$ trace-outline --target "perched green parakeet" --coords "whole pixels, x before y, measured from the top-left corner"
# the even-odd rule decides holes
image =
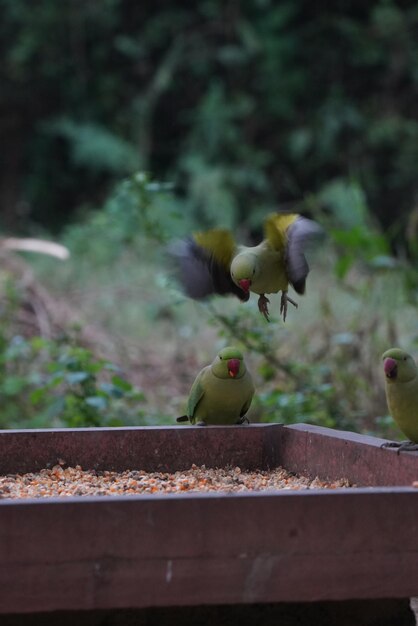
[[[390,413],[400,429],[410,440],[400,443],[391,441],[383,446],[388,447],[398,447],[398,451],[405,450],[418,450],[418,369],[412,356],[397,347],[388,350],[382,355],[385,378],[386,397]]]
[[[187,415],[177,418],[178,422],[189,420],[192,424],[202,425],[211,424],[239,424],[246,420],[245,416],[250,406],[254,392],[254,386],[251,376],[246,367],[241,351],[234,347],[226,347],[221,350],[211,364],[203,368],[197,376],[192,386],[187,403]]]
[[[282,292],[280,310],[284,321],[286,318],[288,301],[296,307],[296,302],[287,295],[289,284],[300,294],[304,293],[309,268],[304,252],[307,242],[322,234],[322,228],[315,222],[297,214],[273,213],[264,221],[264,238],[258,245],[250,247],[236,244],[233,236],[229,230],[215,229],[195,234],[191,237],[172,246],[171,251],[178,261],[180,280],[187,295],[195,299],[202,299],[212,294],[228,295],[232,293],[243,301],[248,301],[251,291],[259,295],[258,306],[261,313],[269,321],[268,300],[265,294]]]

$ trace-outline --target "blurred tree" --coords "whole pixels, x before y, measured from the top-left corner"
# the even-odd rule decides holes
[[[402,233],[415,206],[418,188],[415,166],[418,148],[418,4],[413,2],[343,0],[322,3],[321,8],[307,0],[198,0],[194,3],[141,3],[118,0],[69,0],[61,4],[53,0],[1,0],[0,49],[3,61],[0,70],[0,131],[2,140],[0,196],[2,228],[26,230],[34,222],[56,230],[84,207],[99,204],[115,179],[141,168],[150,170],[157,178],[174,180],[186,213],[208,224],[258,223],[260,212],[276,206],[313,206],[305,203],[313,194],[320,199],[331,182],[355,180],[367,203],[384,227]]]

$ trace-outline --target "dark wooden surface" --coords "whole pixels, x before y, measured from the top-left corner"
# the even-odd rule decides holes
[[[397,454],[396,450],[380,447],[385,440],[374,437],[303,424],[284,427],[274,435],[277,439],[278,456],[282,465],[291,471],[314,477],[333,480],[344,477],[361,486],[370,486],[411,485],[413,481],[418,481],[418,452],[404,452]]]
[[[348,490],[258,493],[229,495],[200,494],[0,501],[0,613],[75,610],[101,610],[154,607],[324,601],[418,597],[418,490],[408,487],[368,487]],[[73,431],[6,431],[0,433],[0,471],[4,473],[32,470],[56,463],[60,457],[67,463],[100,469],[184,469],[193,463],[211,466],[238,465],[248,469],[271,467],[281,463],[289,469],[327,478],[347,477],[361,485],[409,485],[418,475],[418,454],[380,449],[381,440],[307,426],[254,425],[249,427],[104,429],[89,429]]]
[[[13,430],[0,431],[0,474],[33,471],[52,466],[62,459],[69,466],[79,464],[86,469],[108,469],[112,470],[141,469],[148,471],[174,471],[188,469],[193,463],[210,467],[239,466],[243,469],[265,469],[282,465],[291,471],[311,476],[334,480],[343,477],[361,486],[411,485],[414,480],[418,480],[418,452],[404,452],[398,455],[395,450],[382,448],[383,439],[304,424],[285,426],[278,424],[206,427],[179,426],[167,427]]]
[[[397,598],[418,595],[418,493],[408,488],[379,488],[329,492],[298,492],[228,496],[206,495],[57,499],[47,502],[2,502],[0,514],[0,608],[0,612],[164,606],[178,605],[313,601],[371,598]]]
[[[106,469],[119,471],[138,468],[148,471],[173,471],[187,469],[194,463],[211,467],[238,466],[249,469],[272,467],[277,466],[277,438],[272,434],[283,429],[280,424],[260,425],[197,427],[190,426],[58,429],[16,430],[0,430],[0,474],[34,471],[54,465],[61,459],[69,466],[79,464],[86,469]]]
[[[254,604],[248,605],[220,605],[184,607],[165,607],[145,609],[131,609],[59,612],[23,614],[10,614],[1,616],[1,626],[181,626],[339,626],[415,626],[415,619],[410,609],[408,600],[379,600],[338,602]]]

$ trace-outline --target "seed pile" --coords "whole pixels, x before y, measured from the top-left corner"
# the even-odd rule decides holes
[[[11,474],[0,477],[0,498],[45,498],[49,497],[158,494],[196,492],[239,492],[269,490],[331,489],[351,486],[346,479],[330,482],[323,481],[316,478],[312,480],[303,476],[297,476],[280,467],[270,471],[245,471],[237,467],[225,469],[209,469],[204,466],[199,467],[193,464],[190,470],[169,473],[134,470],[120,472],[106,471],[84,470],[79,466],[63,468],[64,462],[49,469],[43,469],[37,473]]]

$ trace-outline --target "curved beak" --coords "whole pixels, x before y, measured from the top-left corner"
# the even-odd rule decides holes
[[[230,359],[227,361],[228,373],[230,377],[234,378],[238,375],[240,367],[240,360],[235,358],[234,359]]]
[[[238,283],[241,289],[246,293],[248,293],[251,285],[251,280],[249,279],[242,279],[238,281]]]
[[[384,361],[384,372],[387,378],[391,379],[396,378],[397,372],[397,361],[391,357],[387,357]]]

